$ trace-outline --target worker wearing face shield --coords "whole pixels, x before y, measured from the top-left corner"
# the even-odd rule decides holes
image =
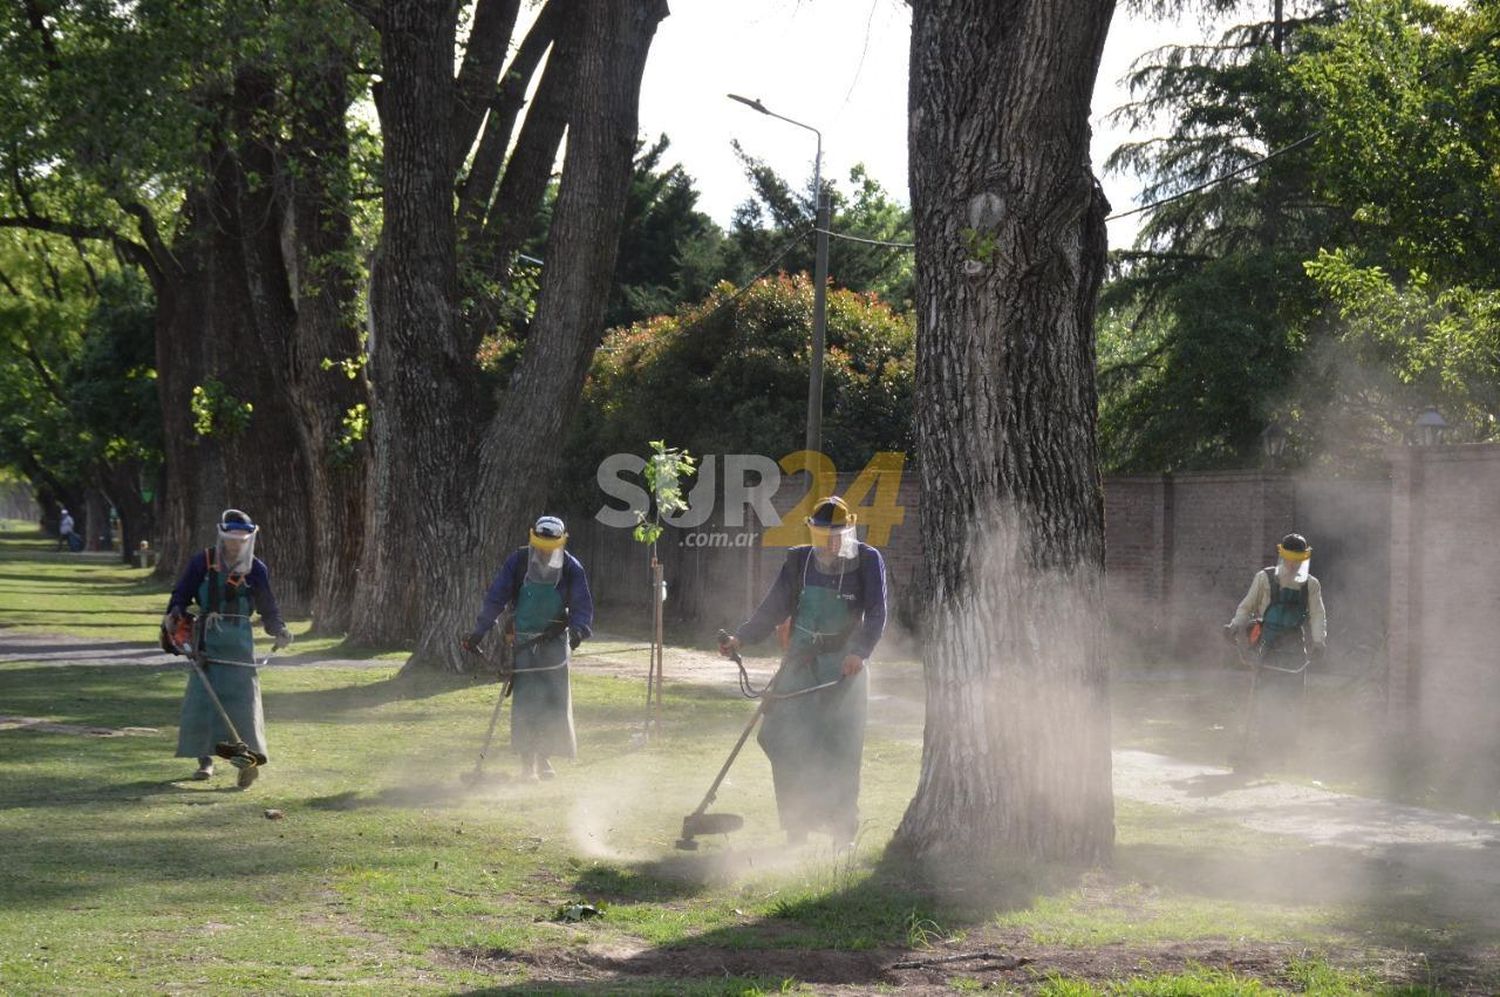
[[[242,510],[229,508],[220,515],[214,545],[199,551],[190,558],[174,588],[161,624],[161,643],[165,651],[196,654],[209,685],[258,764],[239,769],[238,785],[246,789],[257,777],[259,767],[267,763],[265,728],[251,621],[258,612],[263,630],[273,637],[273,651],[289,645],[293,639],[282,618],[265,562],[254,555],[260,528]],[[197,679],[190,676],[182,708],[176,756],[197,758],[198,766],[192,778],[203,780],[214,776],[214,744],[230,739],[228,727],[209,693]],[[198,607],[196,626],[188,608],[193,601]]]
[[[1286,758],[1296,743],[1302,722],[1308,665],[1325,654],[1327,635],[1326,611],[1319,581],[1310,573],[1312,549],[1305,536],[1291,532],[1277,545],[1278,563],[1258,571],[1225,631],[1227,639],[1246,644],[1255,676],[1243,740],[1232,762],[1237,771],[1254,774]]]
[[[820,499],[807,521],[810,544],[790,548],[777,579],[753,615],[720,645],[726,656],[770,635],[783,621],[790,620],[790,633],[782,663],[771,688],[758,741],[771,763],[781,825],[793,845],[803,841],[810,830],[829,833],[837,846],[852,843],[858,830],[858,794],[868,695],[868,661],[882,636],[886,620],[885,568],[879,551],[857,539],[855,515],[840,497]]]
[[[568,536],[562,519],[542,515],[531,528],[527,545],[510,553],[488,590],[473,631],[461,641],[466,650],[477,652],[484,637],[507,608],[512,612],[514,651],[511,724],[511,746],[520,758],[520,776],[527,780],[554,778],[551,757],[576,758],[576,736],[571,706],[569,663],[572,651],[592,634],[593,604],[583,564],[565,549]]]

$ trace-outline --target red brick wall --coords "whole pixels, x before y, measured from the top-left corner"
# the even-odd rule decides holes
[[[1273,562],[1276,541],[1289,531],[1306,533],[1314,545],[1314,571],[1323,583],[1330,619],[1330,657],[1335,668],[1359,676],[1384,675],[1392,725],[1455,746],[1500,743],[1500,538],[1500,444],[1392,450],[1388,480],[1304,479],[1253,471],[1112,477],[1105,480],[1106,588],[1116,631],[1135,639],[1128,654],[1158,651],[1177,657],[1221,658],[1220,633],[1257,569]],[[660,544],[670,588],[670,615],[729,625],[742,620],[769,585],[784,557],[782,549],[761,547],[699,548],[682,546],[682,531],[669,530]],[[570,520],[573,550],[586,561],[599,601],[645,616],[649,603],[647,556],[626,530],[609,530],[576,513]],[[893,615],[910,617],[920,573],[921,543],[917,475],[907,471],[898,497],[906,515],[885,547]],[[785,513],[808,487],[798,478],[786,480],[774,504]],[[839,487],[846,490],[853,476],[843,475]],[[712,522],[699,530],[723,530]]]
[[[1255,571],[1275,561],[1275,543],[1295,526],[1295,500],[1292,480],[1285,475],[1250,471],[1182,474],[1168,478],[1166,546],[1170,554],[1163,606],[1167,619],[1165,634],[1172,653],[1178,657],[1203,658],[1223,655],[1221,630],[1246,592]]]
[[[1122,653],[1136,655],[1161,642],[1168,619],[1165,609],[1171,554],[1167,533],[1170,522],[1171,479],[1160,475],[1111,477],[1104,484],[1106,544],[1106,598],[1112,621],[1112,632],[1126,641],[1119,646]]]
[[[1500,747],[1500,568],[1496,524],[1500,522],[1500,445],[1467,445],[1432,448],[1408,448],[1393,453],[1393,542],[1390,581],[1390,638],[1392,663],[1389,702],[1397,718],[1407,720],[1410,733],[1456,750],[1456,758],[1475,760],[1472,748],[1488,752]]]

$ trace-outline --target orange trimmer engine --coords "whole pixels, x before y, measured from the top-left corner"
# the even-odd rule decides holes
[[[170,635],[171,642],[178,648],[185,652],[192,649],[194,629],[194,616],[187,614],[182,614],[176,618],[175,626]]]

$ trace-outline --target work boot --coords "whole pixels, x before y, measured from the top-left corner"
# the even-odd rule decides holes
[[[521,759],[519,778],[523,781],[535,782],[539,778],[537,773],[536,756],[529,754],[522,754]]]
[[[246,789],[250,787],[258,777],[259,766],[250,766],[239,770],[237,780],[237,786],[241,789]]]
[[[194,780],[201,781],[209,779],[213,776],[214,772],[213,758],[210,756],[201,756],[197,758],[198,764],[198,768],[193,773],[191,777]]]
[[[552,780],[555,776],[555,770],[546,756],[538,756],[537,774],[541,780]]]

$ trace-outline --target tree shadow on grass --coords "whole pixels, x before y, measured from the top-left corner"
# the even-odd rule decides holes
[[[463,785],[452,782],[426,781],[421,783],[390,786],[368,794],[359,790],[350,790],[321,797],[310,798],[304,803],[309,809],[340,812],[376,808],[411,809],[438,809],[465,803],[475,794]]]
[[[75,909],[93,903],[110,904],[110,898],[137,890],[158,896],[163,910],[190,910],[205,903],[223,903],[225,897],[264,889],[269,877],[290,874],[292,883],[311,883],[327,873],[329,858],[323,845],[263,831],[262,802],[229,784],[212,789],[183,790],[169,802],[184,804],[178,809],[152,808],[149,825],[130,807],[79,806],[64,820],[22,820],[9,822],[5,834],[6,874],[0,877],[0,909],[11,911]],[[74,803],[119,802],[148,795],[159,802],[177,788],[166,782],[144,780],[115,787],[113,801],[100,792]]]
[[[1392,950],[1423,952],[1431,970],[1433,985],[1466,993],[1492,992],[1500,983],[1500,908],[1493,902],[1500,893],[1500,848],[1442,843],[1397,845],[1371,850],[1326,846],[1289,846],[1259,852],[1149,843],[1120,846],[1117,865],[1126,876],[1182,894],[1231,903],[1307,909],[1329,927]]]
[[[123,580],[117,577],[93,578],[76,574],[67,575],[5,571],[0,576],[0,582],[19,581],[55,585],[65,589],[86,586],[97,589],[104,588],[115,589],[118,595],[168,594],[170,587],[147,579]],[[103,566],[114,566],[107,562],[85,562],[99,564]],[[91,592],[90,595],[112,594],[106,592]],[[3,559],[14,561],[24,559],[11,557]]]
[[[1028,908],[1041,892],[1053,890],[1078,877],[1078,870],[1043,870],[1009,863],[980,873],[972,866],[926,868],[887,850],[869,867],[847,852],[812,857],[782,849],[764,849],[757,866],[774,866],[778,860],[799,871],[800,885],[783,886],[766,914],[699,934],[690,940],[627,952],[570,950],[567,960],[549,958],[549,953],[516,953],[497,950],[464,950],[461,955],[500,974],[526,968],[526,981],[477,990],[471,993],[597,992],[602,985],[613,993],[690,993],[741,992],[756,981],[770,981],[773,990],[784,980],[823,986],[888,987],[902,984],[890,965],[903,953],[991,920],[1003,911]],[[580,895],[619,904],[672,902],[742,872],[746,853],[690,853],[615,869],[588,870],[573,884]]]
[[[1210,798],[1241,789],[1258,780],[1258,776],[1233,771],[1221,773],[1207,773],[1170,783],[1170,787],[1181,790],[1187,796],[1197,798]]]
[[[178,665],[122,663],[114,665],[69,666],[45,665],[0,668],[0,702],[4,713],[46,717],[61,723],[83,726],[136,727],[160,727],[177,724],[186,672]]]
[[[398,673],[373,681],[320,689],[263,690],[263,701],[267,716],[289,721],[322,720],[334,714],[377,707],[397,702],[421,700],[483,684],[499,688],[493,679],[479,680],[469,676],[438,672]]]
[[[652,859],[591,865],[581,871],[572,884],[573,894],[592,901],[605,901],[612,904],[659,903],[695,897],[711,890],[728,886],[747,877],[797,869],[810,861],[810,854],[774,847],[741,847],[693,851],[673,851]]]

